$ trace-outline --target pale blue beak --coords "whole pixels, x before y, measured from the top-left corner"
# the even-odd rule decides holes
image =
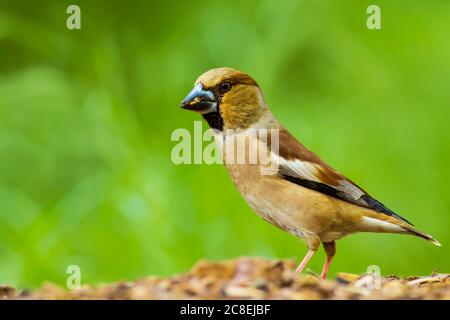
[[[199,82],[186,97],[182,102],[181,105],[182,108],[198,112],[198,113],[205,114],[218,111],[217,105],[217,101],[215,96],[212,91],[203,89],[203,85]]]

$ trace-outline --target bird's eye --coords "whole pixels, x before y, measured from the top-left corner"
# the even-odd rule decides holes
[[[228,82],[224,82],[219,85],[220,92],[221,91],[223,93],[227,92],[231,89],[232,85]]]

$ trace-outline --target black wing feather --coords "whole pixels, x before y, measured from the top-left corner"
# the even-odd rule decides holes
[[[409,224],[413,226],[413,224],[404,218],[394,212],[378,201],[367,194],[362,195],[358,200],[356,200],[346,193],[332,187],[326,184],[299,178],[284,174],[280,174],[283,178],[291,182],[313,190],[317,191],[348,202],[377,211],[396,218]]]

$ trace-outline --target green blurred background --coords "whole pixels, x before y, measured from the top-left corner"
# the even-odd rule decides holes
[[[450,217],[450,145],[450,1],[375,1],[382,9],[382,30],[367,30],[366,23],[368,1],[126,1],[0,1],[0,282],[33,289],[45,280],[65,284],[67,265],[80,265],[83,283],[99,283],[140,277],[152,274],[165,275],[187,271],[199,258],[218,260],[250,255],[301,260],[307,249],[301,241],[269,225],[252,212],[235,189],[224,168],[219,165],[174,165],[171,161],[171,132],[178,127],[193,130],[193,121],[201,119],[195,114],[180,110],[179,104],[200,74],[212,67],[231,66],[251,74],[259,83],[274,114],[311,149],[393,209],[442,242],[442,249],[417,238],[398,235],[358,234],[338,241],[338,254],[330,271],[364,272],[369,265],[379,265],[383,274],[429,274],[435,269],[449,273]],[[66,29],[66,6],[75,3],[81,7],[81,30]],[[310,268],[319,272],[325,256],[322,251],[311,261]]]

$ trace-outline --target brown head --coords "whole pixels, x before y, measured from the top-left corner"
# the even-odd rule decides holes
[[[180,107],[201,113],[205,119],[212,128],[220,130],[229,129],[244,129],[249,127],[258,120],[261,116],[265,107],[261,91],[257,83],[247,74],[231,68],[216,68],[208,71],[201,75],[195,83],[194,88],[182,102]]]

